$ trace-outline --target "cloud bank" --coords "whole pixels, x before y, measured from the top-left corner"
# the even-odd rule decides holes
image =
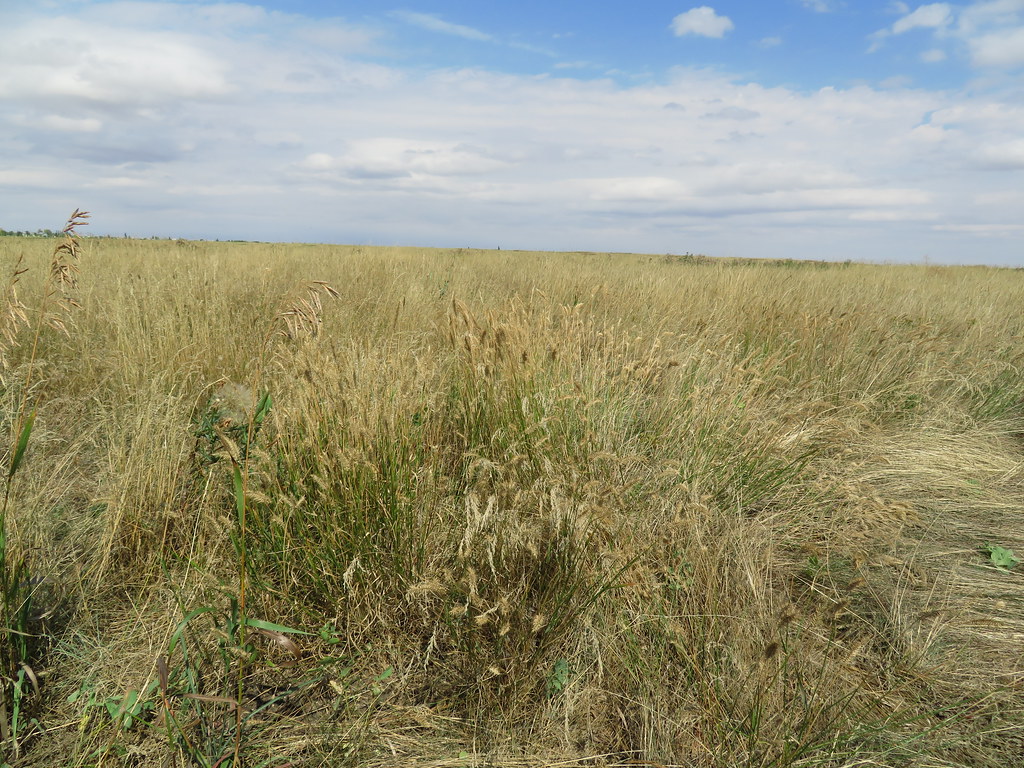
[[[378,29],[341,19],[315,20],[241,4],[210,5],[121,2],[112,5],[68,6],[63,16],[41,19],[24,12],[0,33],[0,192],[6,202],[0,227],[54,227],[77,205],[94,211],[94,231],[178,236],[513,248],[701,252],[722,255],[819,258],[1005,262],[1020,259],[1019,213],[1024,207],[1023,101],[993,93],[857,86],[810,91],[768,86],[717,71],[681,67],[637,84],[548,74],[518,75],[473,68],[420,71],[394,62]]]

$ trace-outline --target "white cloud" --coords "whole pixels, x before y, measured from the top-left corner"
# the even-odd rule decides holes
[[[936,3],[918,6],[913,12],[904,13],[891,27],[880,30],[870,35],[869,54],[879,50],[886,38],[916,29],[929,29],[936,40],[946,43],[951,39],[959,42],[969,56],[970,63],[976,67],[997,70],[1014,70],[1024,65],[1024,0],[990,0],[983,2],[975,2],[965,7],[954,6],[947,3]],[[934,63],[946,60],[947,54],[944,48],[934,47],[920,52],[919,57],[924,63]],[[901,4],[900,10],[907,11],[906,6]]]
[[[1015,139],[1013,140],[980,146],[977,151],[977,156],[983,164],[991,168],[1001,170],[1015,170],[1024,169],[1024,139]]]
[[[692,192],[679,180],[663,177],[623,177],[625,178],[589,179],[585,183],[591,190],[589,194],[590,199],[603,202],[641,202],[670,204],[692,196]]]
[[[935,125],[927,124],[921,124],[912,129],[908,137],[920,145],[927,144],[938,145],[950,139],[954,134],[954,132]]]
[[[830,12],[836,9],[838,3],[833,0],[801,0],[801,2],[804,7],[816,12],[823,13]]]
[[[766,49],[776,47],[782,44],[782,38],[777,36],[771,36],[760,39],[758,42],[759,47]]]
[[[729,120],[751,120],[761,116],[757,111],[749,109],[736,105],[732,105],[716,110],[712,113],[708,113],[703,117],[712,118],[719,118]]]
[[[56,169],[23,168],[0,169],[0,188],[7,187],[16,189],[23,187],[35,187],[43,189],[53,189],[59,186],[63,180],[61,175]]]
[[[316,172],[336,172],[347,179],[397,179],[435,176],[439,177],[484,174],[501,168],[507,164],[496,158],[486,149],[460,143],[384,137],[351,141],[346,152],[336,157],[322,152],[310,154],[297,167]]]
[[[101,120],[94,118],[71,118],[56,114],[51,114],[33,118],[25,115],[16,115],[11,118],[12,123],[31,128],[39,128],[51,131],[71,133],[94,133],[102,129],[103,125]]]
[[[959,15],[955,34],[966,43],[972,65],[978,67],[1000,70],[1014,70],[1024,65],[1024,0],[989,0],[985,2],[976,2],[963,9]]]
[[[427,30],[478,41],[494,41],[494,36],[471,27],[449,22],[431,14],[407,11],[395,11],[390,15],[401,21]]]
[[[916,28],[940,28],[948,26],[952,22],[953,16],[952,7],[946,3],[936,3],[920,6],[911,13],[897,20],[892,26],[891,30],[893,34],[901,34]]]
[[[146,29],[114,28],[90,22],[60,18],[29,24],[19,30],[17,35],[5,34],[0,49],[0,98],[22,98],[38,102],[62,99],[106,105],[156,103],[172,98],[195,99],[222,96],[230,91],[225,64],[216,54],[203,49],[184,36]]]
[[[1000,190],[1000,191],[980,193],[974,196],[974,204],[981,206],[999,206],[1007,204],[1013,204],[1024,209],[1024,193],[1019,190]]]
[[[898,209],[893,210],[876,208],[871,210],[855,211],[849,214],[849,220],[854,221],[877,222],[911,222],[934,221],[940,217],[933,212]]]
[[[951,224],[935,225],[934,230],[942,232],[949,232],[959,234],[969,234],[987,238],[1019,238],[1024,232],[1024,224],[1012,223],[993,223],[991,224]]]
[[[1000,28],[1019,25],[1021,21],[1020,15],[1024,12],[1024,0],[990,0],[982,2],[975,2],[962,9],[958,19],[958,27],[961,33],[967,36],[973,35],[980,30],[993,27]]]
[[[1013,69],[1024,65],[1024,26],[1001,30],[971,38],[969,44],[972,62],[978,66],[1002,69]]]
[[[909,87],[913,81],[908,75],[894,75],[887,78],[882,79],[878,84],[879,87],[885,89],[899,89]]]
[[[585,60],[579,60],[577,61],[564,61],[556,62],[553,66],[557,69],[591,69],[600,67],[597,63]]]
[[[336,167],[336,160],[331,155],[324,153],[313,153],[306,156],[298,165],[307,170],[316,172],[323,171],[330,171]]]
[[[88,186],[96,188],[137,188],[149,186],[150,182],[145,178],[121,176],[110,176],[97,179]]]
[[[714,9],[708,6],[700,6],[675,16],[671,24],[671,28],[676,36],[693,35],[715,38],[722,38],[728,32],[734,28],[733,22],[726,16],[719,16]]]
[[[559,54],[551,49],[520,40],[499,37],[476,28],[447,21],[436,15],[424,13],[407,11],[392,11],[387,15],[404,23],[429,31],[475,41],[482,42],[496,43],[514,49],[537,54],[554,59],[558,58]]]

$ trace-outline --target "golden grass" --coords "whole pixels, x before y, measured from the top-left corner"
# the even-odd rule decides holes
[[[979,548],[990,542],[1024,553],[1024,380],[1021,376],[1024,272],[980,268],[752,263],[628,255],[138,241],[83,239],[74,324],[67,336],[44,327],[36,365],[48,394],[12,497],[16,549],[31,563],[49,644],[37,664],[43,686],[21,762],[39,765],[836,765],[997,766],[1024,752],[1024,570],[995,570]],[[33,239],[1,238],[0,268],[18,270],[20,297],[38,292],[53,246]],[[13,430],[27,349],[11,324],[2,416]],[[263,427],[254,430],[252,410],[265,391],[273,401]]]

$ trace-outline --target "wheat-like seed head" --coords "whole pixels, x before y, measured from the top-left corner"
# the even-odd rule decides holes
[[[86,225],[89,213],[76,209],[68,219],[61,233],[63,238],[53,251],[49,274],[40,311],[43,323],[67,335],[68,331],[62,314],[66,314],[74,307],[80,306],[73,296],[77,283],[77,262],[79,258],[79,242],[76,236],[76,228]],[[4,288],[0,313],[0,380],[6,366],[7,354],[12,347],[18,346],[17,334],[20,328],[29,324],[28,310],[18,296],[17,287],[21,276],[28,270],[23,265],[23,257],[19,256]],[[61,313],[56,313],[50,310],[47,302],[51,299]]]
[[[77,279],[80,243],[77,237],[77,228],[86,225],[90,214],[76,209],[69,218],[62,232],[63,238],[53,251],[45,299],[53,299],[54,304],[61,312],[44,311],[42,317],[44,323],[54,329],[68,335],[68,330],[65,323],[65,316],[73,309],[81,306],[74,297],[74,293],[77,288]]]
[[[17,293],[17,285],[21,276],[28,270],[22,266],[23,257],[19,256],[4,291],[2,302],[2,314],[0,314],[0,379],[6,366],[6,354],[13,347],[18,346],[17,334],[19,329],[28,324],[27,308],[20,300]]]
[[[276,314],[275,319],[278,325],[276,333],[292,340],[302,338],[316,338],[322,326],[323,297],[339,298],[339,293],[325,281],[309,281],[285,304],[283,309]]]

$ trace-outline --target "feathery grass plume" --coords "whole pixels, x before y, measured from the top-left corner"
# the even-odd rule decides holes
[[[20,301],[17,290],[17,286],[21,276],[28,270],[23,265],[25,256],[19,255],[0,300],[0,385],[4,382],[3,376],[7,366],[7,353],[13,347],[19,346],[18,337],[19,330],[29,324],[28,311],[27,307]]]
[[[71,215],[61,233],[62,239],[54,250],[51,262],[46,299],[52,298],[54,304],[65,316],[74,308],[81,307],[75,296],[77,282],[80,242],[77,235],[77,228],[86,225],[90,214],[76,209]],[[67,335],[68,331],[65,322],[65,317],[52,312],[48,315],[44,314],[44,321],[51,327]]]

